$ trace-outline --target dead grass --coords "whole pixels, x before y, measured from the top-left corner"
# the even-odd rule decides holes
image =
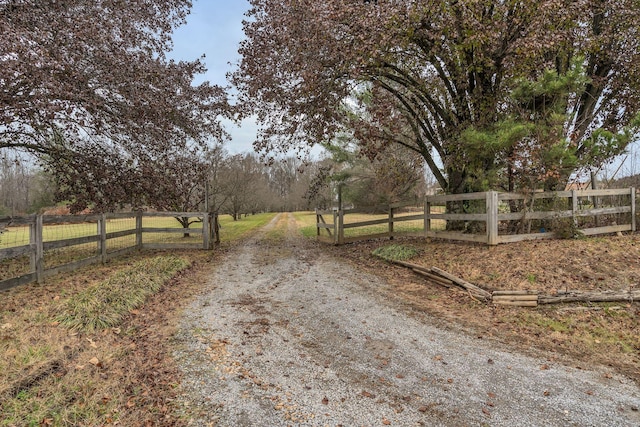
[[[544,352],[548,357],[562,359],[567,363],[585,368],[591,365],[601,365],[629,376],[640,383],[640,336],[637,332],[640,313],[640,303],[574,304],[543,306],[536,308],[514,308],[476,303],[466,294],[454,289],[450,290],[422,279],[407,269],[390,264],[372,255],[372,250],[389,245],[389,240],[363,242],[332,249],[336,251],[338,256],[350,259],[359,268],[369,269],[386,276],[392,284],[391,293],[414,308],[417,313],[426,313],[471,329],[481,338],[494,338],[524,351]],[[467,243],[456,243],[425,239],[399,239],[396,243],[413,246],[420,253],[410,261],[428,267],[435,266],[489,290],[533,289],[550,294],[560,290],[624,290],[640,288],[640,233],[630,235],[535,242],[524,242],[493,247]]]
[[[97,289],[104,283],[112,283],[123,274],[144,268],[148,280],[157,254],[145,253],[118,260],[104,266],[96,266],[52,279],[43,285],[25,285],[2,293],[0,300],[0,377],[0,426],[51,426],[109,425],[117,422],[121,425],[176,425],[185,424],[172,412],[178,373],[167,353],[166,342],[173,332],[170,320],[184,301],[197,290],[199,266],[211,260],[213,253],[186,251],[177,255],[194,263],[195,267],[175,275],[175,268],[168,277],[175,276],[172,283],[163,287],[156,293],[147,297],[142,306],[127,310],[120,322],[113,326],[94,331],[90,328],[70,329],[59,323],[57,315],[90,289]]]

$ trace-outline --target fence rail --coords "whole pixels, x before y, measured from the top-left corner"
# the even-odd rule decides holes
[[[111,213],[96,215],[72,215],[56,216],[42,215],[22,217],[0,218],[0,232],[7,227],[28,227],[28,240],[10,247],[0,247],[0,290],[4,290],[27,283],[40,282],[53,275],[70,271],[95,263],[105,263],[113,258],[136,250],[149,249],[201,249],[210,250],[218,239],[216,232],[217,216],[211,213],[195,212],[134,212],[130,213]],[[201,227],[191,228],[152,227],[144,224],[146,218],[187,218],[203,225]],[[47,254],[71,247],[84,248],[79,250],[81,258],[50,267],[46,262]],[[80,237],[45,237],[45,231],[48,227],[71,224],[84,224]],[[185,236],[200,236],[195,242],[186,243],[178,242],[159,242],[159,236],[172,235],[179,232]],[[20,259],[28,263],[28,267],[17,273],[9,272],[9,263]],[[125,220],[124,229],[107,232],[112,220]],[[110,247],[110,242],[123,239],[119,247]]]
[[[492,245],[529,240],[556,238],[565,230],[586,235],[593,235],[629,231],[636,231],[636,189],[620,189],[568,191],[525,194],[489,192],[447,195],[426,196],[421,214],[405,209],[417,203],[401,203],[389,206],[387,217],[351,222],[344,222],[354,211],[332,210],[328,211],[316,210],[317,236],[321,240],[336,244],[379,238],[391,238],[401,235],[415,235],[436,238],[476,242]],[[382,232],[345,236],[345,230],[377,226],[387,224],[386,229]],[[413,220],[414,228],[407,230],[397,230],[395,224]],[[415,226],[416,222],[423,222],[418,230]]]

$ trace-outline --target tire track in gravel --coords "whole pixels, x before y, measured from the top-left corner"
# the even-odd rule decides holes
[[[378,277],[353,270],[351,266],[326,254],[329,250],[297,237],[293,215],[281,214],[216,267],[207,286],[185,314],[177,337],[175,354],[184,376],[182,402],[191,425],[246,426],[369,426],[386,425],[409,426],[504,426],[525,425],[548,426],[640,426],[640,389],[630,380],[596,371],[585,371],[497,349],[500,344],[479,340],[463,332],[437,326],[439,322],[413,316],[407,308],[385,295],[387,284]],[[284,225],[288,228],[285,239],[270,238],[269,231]]]

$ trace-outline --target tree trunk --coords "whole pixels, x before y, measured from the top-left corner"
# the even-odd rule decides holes
[[[182,227],[186,229],[189,228],[189,217],[183,217],[178,221],[181,223]],[[190,237],[190,233],[186,232],[183,234],[183,238],[187,238]]]

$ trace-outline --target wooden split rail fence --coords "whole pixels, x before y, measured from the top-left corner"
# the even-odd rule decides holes
[[[477,242],[493,245],[529,240],[557,238],[564,227],[586,235],[593,235],[636,231],[636,190],[632,188],[618,189],[547,192],[538,192],[528,195],[509,193],[490,192],[427,196],[418,207],[416,202],[401,203],[388,206],[386,217],[362,221],[347,221],[357,210],[316,210],[316,220],[317,235],[320,240],[339,245],[355,241],[408,235]],[[407,221],[413,222],[413,228],[400,230],[393,225]],[[367,228],[385,226],[384,231],[366,232]],[[547,228],[535,224],[550,223]],[[357,229],[361,229],[360,233],[352,233]]]
[[[212,249],[214,242],[218,241],[216,233],[217,216],[211,213],[195,212],[135,212],[131,213],[111,213],[95,215],[66,215],[58,216],[42,215],[22,217],[0,218],[0,227],[28,227],[28,242],[16,246],[0,248],[0,273],[7,269],[10,262],[15,259],[28,257],[29,270],[14,277],[6,277],[8,274],[0,274],[0,291],[24,284],[42,281],[46,278],[56,274],[75,270],[84,266],[100,262],[104,263],[113,258],[136,250],[147,249]],[[47,252],[63,248],[77,247],[95,244],[94,249],[87,252],[83,258],[52,267],[48,267],[45,262]],[[45,230],[52,225],[86,224],[90,232],[83,232],[81,237],[65,238],[64,233],[58,238],[45,237]],[[168,227],[151,227],[144,224],[145,218],[189,218],[203,225],[196,228]],[[173,241],[167,242],[151,236],[176,236],[177,234],[202,236],[194,242],[185,243]],[[128,220],[132,223],[116,231],[108,232],[108,223],[115,220]],[[130,236],[124,244],[111,249],[109,242]]]

